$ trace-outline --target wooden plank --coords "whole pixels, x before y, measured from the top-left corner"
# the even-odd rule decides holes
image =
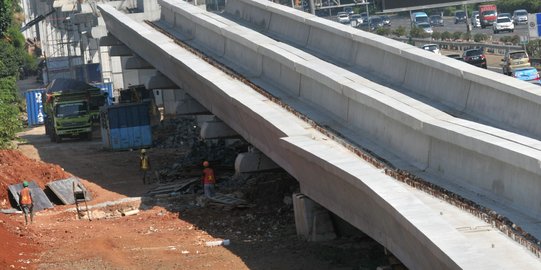
[[[79,179],[75,177],[70,177],[70,178],[54,181],[47,184],[47,185],[56,196],[61,200],[63,204],[69,205],[75,203],[73,188],[74,181],[76,185],[79,184],[85,195],[87,201],[91,200],[91,196]]]
[[[33,210],[38,211],[49,208],[53,208],[53,205],[41,188],[33,181],[28,181],[33,200]],[[19,193],[23,188],[23,183],[14,184],[9,186],[8,188],[11,194],[18,204],[19,198]]]

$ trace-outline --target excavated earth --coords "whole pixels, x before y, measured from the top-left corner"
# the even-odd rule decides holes
[[[296,235],[290,195],[299,189],[297,182],[285,172],[278,171],[233,177],[231,168],[224,166],[217,168],[218,192],[237,196],[248,201],[250,207],[234,208],[208,204],[201,206],[200,189],[159,198],[140,197],[160,183],[144,185],[138,168],[138,151],[109,151],[103,149],[99,138],[92,141],[67,140],[59,144],[50,142],[41,126],[22,132],[16,150],[0,150],[0,200],[2,209],[13,208],[6,186],[26,180],[33,180],[42,188],[50,181],[75,176],[79,178],[92,195],[91,221],[87,216],[79,219],[73,209],[73,205],[61,205],[53,199],[54,208],[37,212],[33,223],[25,227],[21,213],[0,215],[0,269],[370,269],[389,264],[383,247],[366,236],[342,223],[338,239],[322,242],[307,242]],[[149,148],[148,153],[154,170],[163,172],[181,164],[188,150],[184,147],[162,147]],[[208,246],[208,241],[228,239],[230,245]],[[163,182],[171,182],[176,179],[169,179],[166,172],[159,180]],[[136,215],[123,216],[122,212],[140,210]]]

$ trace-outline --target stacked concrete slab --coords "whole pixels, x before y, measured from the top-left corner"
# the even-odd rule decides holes
[[[478,268],[493,269],[500,265],[517,269],[526,263],[534,268],[541,267],[536,259],[515,245],[503,241],[505,247],[516,255],[512,261],[504,257],[487,255],[487,251],[475,241],[470,241],[468,235],[457,230],[441,217],[439,213],[422,202],[401,185],[345,148],[323,136],[308,124],[247,86],[174,43],[171,39],[133,20],[108,6],[100,6],[109,31],[145,60],[184,89],[192,96],[256,147],[293,175],[300,182],[302,191],[319,203],[366,233],[387,247],[405,264],[412,269],[441,269]],[[413,130],[423,129],[424,123],[414,118],[400,115],[387,105],[385,115],[395,115],[417,124]],[[249,43],[245,48],[258,48],[242,38],[242,32],[237,31],[235,46]],[[198,27],[192,34],[214,32]],[[209,35],[203,39],[218,41],[225,38]],[[179,14],[167,13],[178,22],[183,20]],[[209,44],[206,48],[219,48],[218,44]],[[251,69],[253,75],[259,73],[261,69]],[[248,50],[247,54],[255,55],[260,59],[264,58]],[[453,137],[439,130],[444,138]],[[242,50],[232,47],[231,54]],[[251,37],[261,39],[256,34],[250,33]],[[188,27],[191,23],[183,23],[181,27]],[[303,68],[308,73],[313,73],[311,69]],[[207,20],[202,24],[208,24],[212,20]],[[222,25],[231,23],[225,20]],[[227,48],[222,51],[227,55]],[[330,83],[338,84],[325,78]],[[459,212],[458,216],[467,214]]]
[[[470,116],[484,120],[504,129],[512,129],[541,139],[541,125],[536,116],[541,113],[541,91],[535,85],[512,79],[502,74],[498,74],[456,61],[447,57],[433,54],[403,43],[336,23],[296,10],[264,0],[233,0],[227,2],[225,13],[250,23],[254,29],[261,31],[282,41],[310,50],[319,56],[340,64],[374,79],[398,86],[404,90],[423,96],[434,102]]]

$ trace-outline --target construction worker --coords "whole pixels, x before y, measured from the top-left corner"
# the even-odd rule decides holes
[[[28,213],[30,216],[30,222],[33,223],[33,201],[31,192],[27,181],[23,181],[23,188],[19,193],[19,205],[24,214],[25,219],[25,223],[27,226],[28,222]]]
[[[215,177],[213,169],[209,167],[209,162],[204,160],[203,164],[204,168],[203,170],[202,183],[204,188],[204,192],[205,196],[209,198],[214,196],[215,192],[214,190],[216,181],[215,182]]]
[[[142,171],[143,175],[143,184],[147,184],[147,172],[149,172],[151,168],[150,162],[148,156],[146,155],[146,151],[145,149],[141,149],[140,154],[140,170]]]

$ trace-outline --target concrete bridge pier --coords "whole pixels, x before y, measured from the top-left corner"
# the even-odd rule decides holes
[[[229,127],[227,124],[220,120],[214,119],[214,120],[203,122],[201,126],[200,135],[201,139],[213,139],[226,138],[239,137],[238,133]]]
[[[256,172],[270,170],[279,168],[279,166],[273,161],[254,147],[252,147],[247,151],[249,152],[241,153],[236,157],[235,162],[235,173],[243,173]]]
[[[292,196],[293,202],[295,223],[296,227],[297,235],[302,237],[309,241],[315,242],[320,241],[326,241],[334,239],[337,237],[332,219],[331,212],[326,209],[302,193],[294,193]]]

